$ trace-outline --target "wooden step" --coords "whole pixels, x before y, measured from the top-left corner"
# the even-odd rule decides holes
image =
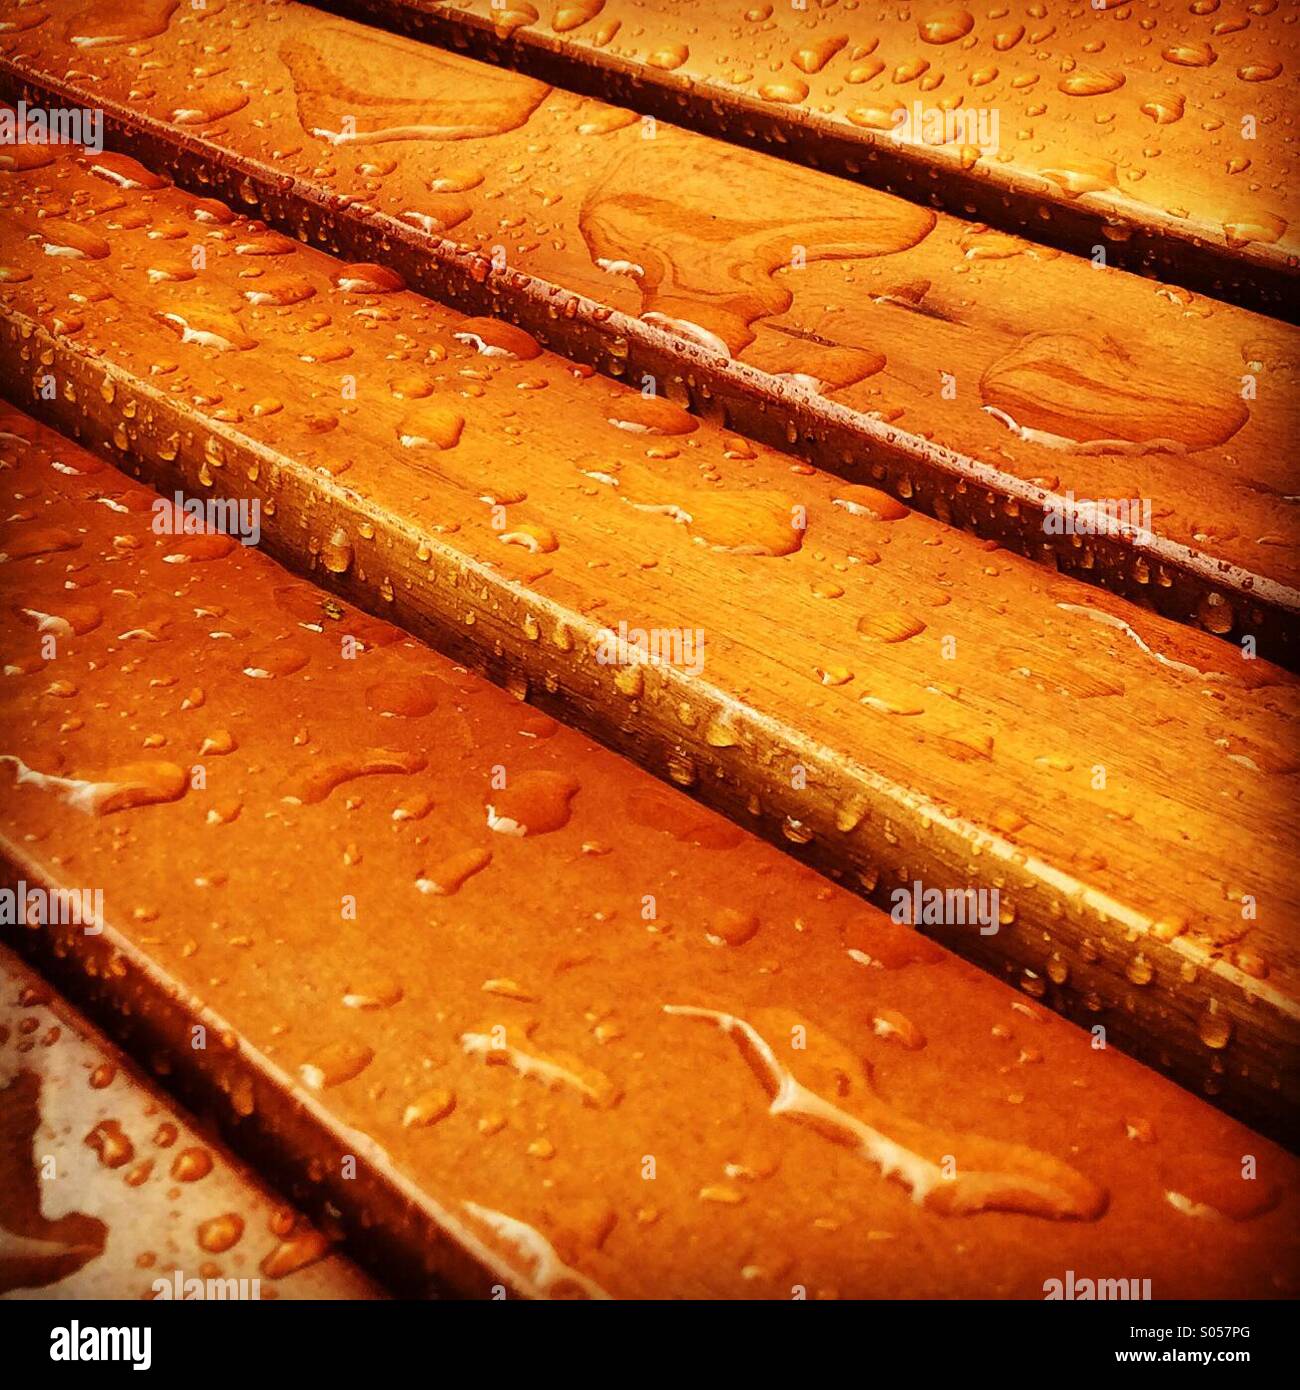
[[[553,6],[479,0],[316,0],[321,7],[420,37],[588,94],[824,170],[1090,258],[1099,244],[1114,265],[1294,319],[1300,248],[1287,98],[1300,58],[1294,14],[1274,0],[1221,11],[1218,2],[1160,8],[1106,0],[1066,7],[860,6],[775,3],[751,6],[660,0],[609,0]]]
[[[203,1131],[13,952],[0,946],[0,1297],[56,1299],[372,1299],[379,1291],[318,1232]],[[24,901],[35,912],[39,892]]]
[[[913,884],[1000,889],[999,930],[923,923],[947,944],[1111,1037],[1262,1127],[1292,1124],[1297,1084],[1296,824],[1287,807],[1297,770],[1292,744],[1298,684],[1291,675],[933,521],[551,356],[509,325],[470,319],[387,284],[374,268],[346,266],[172,188],[117,187],[66,160],[15,184],[18,206],[0,226],[0,373],[33,408],[169,493],[258,502],[262,542],[288,563],[570,717],[598,738],[892,906]],[[116,162],[117,178],[147,186],[148,171]]]
[[[3,420],[6,581],[0,835],[11,875],[64,890],[103,887],[103,932],[87,934],[78,922],[2,929],[92,999],[141,1056],[208,1094],[240,1142],[273,1153],[350,1229],[390,1238],[394,1272],[424,1267],[459,1293],[570,1296],[1042,1296],[1053,1278],[1134,1276],[1160,1298],[1294,1293],[1298,1165],[1269,1142],[576,733],[220,534],[158,534],[155,495],[65,440],[12,413]]]
[[[383,262],[419,289],[474,314],[502,314],[566,355],[690,405],[757,439],[791,448],[827,470],[903,498],[909,505],[1294,667],[1300,659],[1300,550],[1289,451],[1298,421],[1295,328],[1036,246],[838,179],[668,126],[645,127],[632,113],[302,7],[235,0],[218,10],[162,7],[139,46],[90,42],[120,27],[119,11],[57,0],[45,25],[4,38],[0,73],[9,95],[52,104],[90,102],[104,110],[114,141],[186,183],[355,260]],[[191,78],[198,51],[241,54],[238,84],[228,71]],[[41,185],[37,167],[12,182]]]

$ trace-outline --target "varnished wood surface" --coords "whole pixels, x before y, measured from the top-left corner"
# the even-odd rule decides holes
[[[91,99],[107,111],[114,137],[189,182],[351,257],[390,263],[414,285],[475,312],[504,312],[561,352],[720,416],[754,437],[789,445],[831,471],[890,490],[910,504],[1158,609],[1293,664],[1298,597],[1294,470],[1296,330],[1232,307],[1056,253],[839,180],[659,123],[652,137],[634,114],[298,6],[240,2],[204,12],[179,10],[131,44],[78,42],[111,25],[96,6],[55,5],[45,25],[3,38],[2,70],[12,93]],[[1043,508],[1069,498],[1150,501],[1152,535],[1045,536]],[[192,76],[192,56],[209,49],[224,56]]]
[[[103,885],[104,932],[10,926],[4,932],[49,962],[157,1069],[207,1095],[232,1133],[270,1157],[346,1230],[388,1244],[387,1276],[414,1285],[436,1275],[460,1293],[580,1297],[1043,1296],[1046,1281],[1066,1276],[1149,1279],[1154,1298],[1274,1296],[1295,1293],[1297,1170],[1294,1158],[1013,990],[991,979],[571,730],[221,535],[159,532],[156,494],[15,412],[0,415],[5,527],[0,838],[10,874],[67,888]]]
[[[712,0],[620,0],[550,7],[476,0],[324,0],[323,7],[440,43],[615,102],[848,177],[1090,257],[1100,244],[1114,264],[1294,319],[1298,264],[1294,105],[1300,51],[1293,7],[1275,0],[1239,5],[1138,0],[1092,4],[1013,4],[990,9],[922,3],[875,6],[716,3]]]
[[[900,884],[998,887],[999,931],[933,928],[947,943],[1227,1105],[1276,1130],[1287,1126],[1296,1089],[1295,679],[1284,671],[1041,568],[548,354],[510,325],[466,319],[387,282],[373,268],[349,267],[175,189],[120,158],[93,171],[68,158],[7,184],[17,202],[0,227],[0,263],[7,265],[0,358],[15,395],[160,487],[263,502],[263,542],[289,563],[555,706],[605,741],[890,905]],[[699,642],[658,665],[608,651],[601,635],[624,626]]]
[[[351,1300],[380,1297],[380,1292],[323,1235],[230,1155],[17,956],[0,945],[0,1298],[145,1300],[207,1297]]]

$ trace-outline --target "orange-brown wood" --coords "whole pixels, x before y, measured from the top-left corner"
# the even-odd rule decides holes
[[[0,946],[0,1296],[54,1299],[364,1299],[378,1297],[378,1290],[332,1247],[332,1243],[230,1156],[12,952]],[[39,891],[27,895],[30,909],[44,901]]]
[[[130,161],[66,158],[8,184],[16,205],[0,227],[1,367],[23,400],[166,490],[260,502],[262,540],[288,562],[561,709],[601,738],[893,906],[899,887],[999,888],[997,931],[932,923],[943,940],[1223,1103],[1281,1132],[1294,1116],[1297,1026],[1294,677],[922,516],[554,357],[509,323],[469,319],[397,288],[381,269],[343,264],[171,187]]]
[[[5,525],[0,839],[10,875],[67,889],[103,886],[104,932],[30,923],[2,929],[83,991],[151,1064],[215,1097],[232,1133],[274,1157],[354,1232],[389,1242],[394,1273],[426,1267],[461,1292],[486,1296],[497,1286],[542,1296],[1042,1296],[1051,1278],[1149,1278],[1152,1297],[1230,1297],[1295,1292],[1296,1160],[1165,1081],[577,734],[218,533],[159,533],[155,494],[12,411],[0,418]]]
[[[824,169],[1090,257],[1099,248],[1113,263],[1293,318],[1300,251],[1296,223],[1293,97],[1300,56],[1293,8],[1276,0],[1221,7],[1218,0],[1172,5],[1153,0],[1100,0],[1067,6],[1020,3],[988,9],[926,2],[873,6],[716,3],[712,0],[621,0],[553,6],[473,0],[324,0],[324,7],[446,44],[569,87]]]
[[[203,192],[214,192],[302,237],[397,269],[416,287],[475,312],[502,312],[566,354],[713,414],[754,437],[787,445],[848,478],[882,488],[937,516],[1291,664],[1300,596],[1291,442],[1296,427],[1296,330],[1271,320],[1060,254],[835,178],[661,124],[649,129],[632,113],[302,7],[235,0],[219,9],[134,8],[132,43],[110,42],[123,20],[115,8],[56,0],[44,24],[3,38],[0,69],[13,95],[102,106],[114,137]],[[1129,518],[1150,536],[1068,523],[1075,534],[1051,535],[1047,514],[1069,515],[1072,502],[1131,503]],[[40,184],[39,167],[14,180]]]

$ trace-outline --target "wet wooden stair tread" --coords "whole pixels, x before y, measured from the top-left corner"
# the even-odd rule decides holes
[[[8,949],[0,946],[0,1296],[21,1293],[58,1299],[194,1298],[196,1283],[218,1297],[208,1280],[220,1281],[226,1298],[370,1299],[380,1293],[323,1235],[210,1138],[122,1053]],[[51,1173],[64,1179],[63,1200],[49,1194]]]
[[[577,733],[237,543],[218,548],[155,529],[157,496],[68,441],[10,410],[0,417],[0,483],[11,518],[2,641],[14,669],[1,683],[0,837],[9,875],[57,887],[104,886],[104,932],[86,935],[76,923],[2,929],[93,1000],[174,1083],[205,1086],[233,1130],[299,1176],[347,1229],[385,1235],[420,1270],[482,1297],[499,1285],[541,1296],[1041,1295],[1066,1270],[1137,1270],[1157,1296],[1287,1293],[1293,1276],[1297,1162],[1219,1112],[956,958]],[[35,658],[31,640],[54,635],[58,652]],[[16,550],[15,534],[66,541]]]
[[[116,11],[56,0],[40,30],[0,36],[0,74],[10,91],[92,101],[107,112],[112,137],[187,180],[356,259],[384,261],[434,296],[477,312],[502,312],[569,356],[728,414],[736,428],[807,453],[815,462],[1132,598],[1293,663],[1300,570],[1287,448],[1296,430],[1296,330],[1273,320],[1055,252],[836,178],[659,123],[651,140],[633,114],[428,46],[296,6],[232,2],[217,10],[140,10],[140,48],[80,41],[121,24]],[[1045,535],[1044,506],[1099,499],[1150,504],[1151,535]],[[186,76],[197,43],[238,50],[243,78]],[[11,181],[41,182],[39,167]]]
[[[1115,260],[1166,278],[1194,277],[1224,300],[1253,295],[1275,312],[1289,313],[1299,258],[1291,149],[1280,133],[1300,49],[1291,16],[1273,0],[1225,13],[1217,4],[1160,9],[1123,2],[1054,8],[903,4],[889,9],[780,4],[745,7],[670,0],[618,0],[554,7],[457,0],[431,7],[418,0],[323,0],[323,7],[519,67],[525,72],[871,183],[961,215],[1009,219],[1010,229],[1090,255],[1099,242]],[[901,141],[893,137],[900,110],[910,114]]]
[[[286,561],[559,707],[606,741],[891,903],[896,887],[998,885],[1003,904],[998,932],[935,928],[956,949],[1021,980],[1025,990],[1103,1025],[1135,1050],[1264,1125],[1296,1085],[1295,829],[1284,804],[1296,770],[1289,743],[1298,686],[1291,675],[917,514],[545,353],[511,325],[465,317],[401,289],[373,267],[346,266],[117,162],[111,182],[65,156],[36,184],[15,180],[13,213],[0,224],[0,257],[12,272],[0,292],[0,364],[33,408],[116,456],[162,489],[259,501],[263,542]],[[47,543],[43,531],[14,523],[5,554]],[[669,642],[660,664],[640,659],[653,633]]]

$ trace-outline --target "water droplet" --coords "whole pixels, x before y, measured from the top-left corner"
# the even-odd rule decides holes
[[[1197,1029],[1199,1038],[1203,1045],[1215,1051],[1225,1049],[1232,1038],[1233,1026],[1231,1016],[1220,1005],[1217,1000],[1211,1000],[1199,1015]]]
[[[245,1222],[242,1217],[235,1213],[226,1213],[202,1222],[197,1229],[196,1238],[201,1249],[212,1254],[222,1254],[233,1248],[243,1236]]]
[[[171,1164],[171,1175],[175,1180],[188,1183],[201,1180],[212,1171],[213,1161],[210,1152],[204,1148],[195,1146],[179,1151]]]
[[[360,1075],[370,1064],[375,1056],[372,1049],[360,1043],[342,1040],[327,1045],[318,1052],[311,1061],[300,1066],[299,1073],[305,1085],[316,1091],[346,1083]]]
[[[103,1166],[109,1168],[119,1168],[131,1161],[134,1156],[134,1147],[117,1120],[105,1119],[98,1124],[85,1136],[84,1143],[94,1150]]]
[[[529,771],[511,777],[506,787],[490,793],[485,801],[488,827],[498,833],[514,836],[527,836],[551,833],[567,825],[570,814],[570,803],[580,790],[579,782],[567,774],[551,771]]]

